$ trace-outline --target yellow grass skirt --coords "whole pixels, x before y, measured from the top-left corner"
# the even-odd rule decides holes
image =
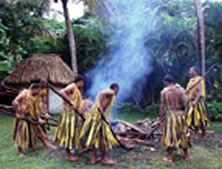
[[[210,125],[210,122],[208,114],[208,110],[207,105],[204,99],[200,99],[200,100],[196,106],[193,106],[192,103],[193,100],[190,100],[186,109],[186,116],[188,127],[190,127],[192,129],[205,127]]]
[[[16,146],[18,146],[22,148],[35,148],[37,144],[38,138],[38,134],[42,134],[44,138],[45,134],[44,131],[43,131],[41,126],[39,125],[34,124],[27,121],[25,120],[17,119],[14,121],[13,134],[12,132],[13,139],[15,142]],[[31,119],[34,121],[37,121],[35,120]]]
[[[164,149],[176,147],[177,148],[187,148],[190,146],[189,137],[189,133],[185,118],[184,114],[183,113],[185,112],[178,110],[175,110],[167,112],[166,118],[164,122],[162,140],[162,148]]]
[[[118,142],[113,135],[108,124],[104,122],[101,118],[101,114],[99,112],[95,107],[94,110],[90,112],[90,113],[83,126],[80,136],[81,142],[85,144],[88,147],[92,146],[96,148],[99,148],[100,144],[100,140],[103,139],[103,140],[107,150],[107,148],[111,149],[114,145],[118,146],[119,145]]]
[[[60,147],[68,149],[66,148],[70,149],[68,150],[74,149],[76,150],[82,148],[81,144],[80,143],[79,136],[82,126],[82,121],[78,115],[77,116],[73,109],[71,111],[65,106],[64,105],[62,114],[60,118],[60,121],[57,127],[54,135],[54,139],[55,143],[59,145]]]

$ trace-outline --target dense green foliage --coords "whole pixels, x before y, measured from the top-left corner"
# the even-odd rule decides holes
[[[200,63],[197,56],[196,34],[196,20],[195,9],[192,1],[188,0],[181,1],[179,0],[149,0],[147,8],[155,19],[151,29],[145,39],[145,46],[152,58],[153,71],[147,78],[147,83],[143,88],[143,95],[139,98],[130,98],[129,101],[144,107],[152,103],[159,104],[159,91],[163,88],[162,79],[166,73],[171,73],[175,78],[184,88],[189,78],[188,71],[190,66]],[[16,56],[18,63],[29,56],[35,53],[56,53],[60,54],[64,61],[70,65],[71,60],[68,47],[65,23],[54,20],[48,20],[43,18],[44,14],[48,12],[48,0],[35,1],[27,0],[11,0],[9,1],[1,1],[0,6],[0,49],[0,79],[4,79],[14,68],[14,61],[13,56]],[[79,72],[84,73],[91,69],[109,48],[109,44],[112,44],[116,42],[107,42],[112,33],[113,26],[106,22],[106,17],[108,17],[109,13],[105,16],[96,13],[97,8],[105,8],[105,10],[110,10],[103,3],[99,4],[96,0],[90,1],[84,0],[90,13],[86,13],[82,18],[72,20],[72,25],[75,37]],[[222,25],[221,14],[222,6],[222,2],[206,1],[203,4],[204,11],[207,60],[207,67],[214,63],[222,63],[222,33],[221,29]],[[220,69],[216,69],[206,78],[208,94],[208,101],[222,101],[222,74]],[[134,87],[142,87],[138,85]],[[116,11],[113,11],[114,16]]]
[[[0,2],[0,43],[1,50],[0,55],[0,64],[1,70],[0,79],[4,78],[4,76],[11,72],[14,68],[14,65],[18,64],[23,60],[21,59],[28,56],[33,47],[33,43],[35,35],[39,35],[43,32],[42,27],[42,18],[43,14],[47,12],[49,7],[49,4],[42,0],[38,1],[26,0],[4,0]]]
[[[67,64],[71,65],[71,60],[69,51],[65,25],[64,22],[61,23],[55,20],[47,20],[43,18],[42,13],[36,16],[37,15],[32,14],[32,8],[29,9],[30,6],[25,3],[31,3],[27,0],[28,1],[19,1],[14,4],[11,10],[15,10],[22,5],[27,6],[26,13],[24,11],[20,11],[21,15],[19,15],[10,11],[8,12],[6,11],[10,4],[0,4],[0,11],[3,11],[0,14],[0,46],[2,50],[0,52],[0,79],[4,79],[14,68],[14,57],[15,55],[19,64],[26,58],[34,54],[39,54],[56,53],[60,55]],[[96,61],[100,55],[104,52],[106,48],[104,35],[101,31],[101,26],[97,20],[87,15],[79,19],[72,21],[73,29],[75,36],[77,50],[79,69],[80,73],[82,73],[96,64]],[[42,10],[35,4],[34,6],[35,10]],[[6,18],[9,17],[16,17],[11,21]],[[18,26],[14,23],[20,22]],[[28,15],[29,14],[32,16],[28,17]],[[27,15],[27,19],[25,16],[23,15]]]
[[[199,61],[197,56],[196,37],[196,24],[195,11],[193,7],[191,1],[183,1],[183,3],[176,1],[170,1],[158,9],[160,17],[156,25],[154,32],[151,33],[152,36],[147,38],[147,42],[146,44],[153,59],[154,70],[148,79],[148,84],[147,84],[150,89],[146,95],[151,96],[150,98],[151,102],[158,102],[159,98],[159,92],[162,87],[162,79],[165,73],[169,73],[173,75],[178,83],[182,84],[183,87],[185,87],[189,77],[188,72],[190,66],[194,65],[198,65],[200,61]],[[222,8],[222,4],[216,2],[214,3],[207,1],[203,4],[206,25],[205,26],[206,31],[205,32],[206,39],[207,67],[209,67],[214,63],[219,63],[221,59],[220,49],[215,46],[217,41],[219,41],[218,37],[221,36],[221,32],[219,32],[219,28],[221,24],[221,20],[215,18],[220,16],[219,12]],[[214,100],[221,101],[221,95],[218,89],[221,87],[219,84],[221,84],[221,74],[219,70],[215,70],[209,74],[207,78],[207,86],[208,92],[214,96],[209,95],[209,100]],[[218,88],[214,88],[215,84],[217,84]],[[215,92],[220,95],[214,95]]]
[[[101,30],[102,28],[98,20],[90,17],[85,16],[83,17],[72,21],[72,25],[75,36],[76,44],[77,56],[79,66],[79,70],[80,74],[85,72],[91,68],[96,64],[96,61],[102,53],[106,51],[105,38]],[[70,58],[66,56],[70,56],[68,48],[68,42],[66,34],[58,43],[60,44],[59,46],[63,45],[63,49],[58,52],[59,53],[60,53],[64,60],[70,65]]]
[[[222,121],[222,103],[213,102],[208,104],[209,115],[211,120],[216,121]]]
[[[143,117],[156,118],[158,117],[159,108],[159,104],[155,104],[149,105],[143,108],[137,105],[130,103],[120,103],[116,106],[116,110],[117,116],[124,116],[126,114],[134,116],[133,115],[139,116],[137,115],[142,115]]]
[[[158,118],[159,116],[158,111],[159,113],[159,104],[155,104],[149,105],[143,108],[134,104],[130,103],[119,103],[116,108],[117,116],[120,117],[121,117],[127,114],[127,115],[136,116],[140,115],[145,118],[147,117],[152,118]],[[212,103],[208,103],[208,106],[209,116],[212,121],[222,121],[222,103],[216,102],[210,102]]]

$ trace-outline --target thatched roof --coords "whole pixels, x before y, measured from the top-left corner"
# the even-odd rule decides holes
[[[63,61],[58,55],[54,54],[48,54],[46,55],[34,55],[26,60],[25,62],[16,69],[5,79],[5,83],[9,85],[14,85],[29,84],[33,81],[36,81],[42,79],[40,78],[44,78],[46,79],[50,82],[54,84],[60,85],[64,85],[68,84],[74,79],[75,75],[74,73],[67,64],[63,62]]]

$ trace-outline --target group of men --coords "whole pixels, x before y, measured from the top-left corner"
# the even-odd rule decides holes
[[[195,134],[194,139],[198,139],[198,133],[200,129],[202,132],[202,139],[205,140],[208,134],[205,131],[205,127],[209,125],[209,118],[208,114],[207,105],[205,101],[206,93],[204,78],[198,75],[199,72],[197,67],[191,67],[189,73],[191,78],[187,86],[186,90],[179,85],[174,83],[174,78],[170,75],[166,75],[163,80],[165,87],[161,93],[161,100],[159,114],[160,114],[159,125],[163,123],[162,147],[168,151],[168,157],[163,158],[164,161],[169,162],[173,162],[173,154],[172,152],[173,148],[181,148],[184,150],[185,160],[191,160],[191,157],[188,152],[188,148],[191,146],[190,139],[190,134],[189,129],[194,131]],[[165,110],[165,115],[163,114]]]
[[[66,159],[73,161],[78,160],[78,150],[84,151],[92,147],[92,164],[99,162],[103,164],[115,164],[116,162],[108,159],[107,154],[107,149],[110,149],[114,146],[118,146],[119,142],[111,130],[108,120],[115,97],[119,91],[119,87],[117,83],[111,84],[110,88],[99,93],[93,106],[89,109],[84,100],[81,91],[84,85],[84,78],[78,75],[73,82],[65,88],[59,91],[64,98],[63,109],[54,136],[53,141],[61,147],[66,149]],[[186,160],[190,160],[191,158],[188,152],[188,147],[190,146],[189,133],[189,128],[194,130],[196,134],[194,138],[198,139],[198,132],[201,128],[204,139],[206,137],[205,126],[209,124],[205,99],[205,86],[204,79],[198,75],[198,71],[194,66],[190,70],[191,78],[187,86],[188,90],[184,90],[180,85],[174,84],[174,78],[170,75],[164,76],[164,83],[165,87],[161,93],[160,119],[158,125],[164,123],[163,128],[162,147],[168,150],[168,157],[162,160],[172,163],[172,151],[174,147],[179,148],[183,148]],[[46,148],[56,148],[47,142],[52,140],[47,134],[47,125],[46,121],[50,118],[48,111],[46,95],[47,81],[42,80],[38,83],[33,83],[29,89],[25,89],[17,96],[13,102],[13,106],[16,112],[16,117],[13,132],[13,138],[18,148],[18,153],[19,157],[24,157],[23,148],[34,148],[37,144],[37,139],[41,141]],[[99,161],[96,157],[96,150],[101,149],[102,157]],[[164,116],[165,109],[166,111]]]
[[[110,126],[103,118],[109,119],[112,106],[119,89],[119,85],[115,83],[111,84],[110,88],[99,93],[95,102],[90,111],[87,106],[87,102],[84,101],[81,90],[84,85],[84,78],[78,74],[73,83],[72,83],[60,91],[60,93],[64,98],[63,108],[60,119],[55,132],[53,141],[61,147],[66,149],[66,159],[73,161],[78,160],[77,151],[80,150],[84,151],[92,147],[93,153],[91,163],[93,164],[100,162],[103,164],[115,164],[116,162],[108,159],[107,154],[107,149],[119,144],[115,137],[111,131]],[[41,82],[32,84],[29,89],[25,89],[17,96],[13,102],[13,106],[16,112],[16,118],[13,131],[13,138],[18,148],[18,154],[20,158],[24,156],[22,149],[26,148],[35,148],[38,138],[46,148],[56,148],[47,142],[51,138],[47,136],[46,125],[47,125],[46,120],[50,118],[46,102],[46,91],[47,83],[45,80],[41,80]],[[101,161],[96,159],[96,149],[100,148],[102,155]]]

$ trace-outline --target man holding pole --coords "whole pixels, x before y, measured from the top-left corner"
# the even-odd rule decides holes
[[[40,88],[39,84],[35,83],[31,85],[29,89],[24,89],[15,99],[12,104],[16,112],[16,119],[14,123],[13,134],[13,138],[18,148],[18,153],[19,157],[23,157],[24,156],[22,148],[35,148],[37,144],[38,139],[40,139],[46,148],[55,148],[51,144],[47,143],[45,139],[45,134],[40,126],[44,124],[44,122],[41,118],[39,113],[36,111],[35,104],[35,96],[39,93],[40,89]]]
[[[47,93],[47,80],[43,79],[41,79],[39,83],[40,87],[40,90],[37,96],[36,97],[36,104],[37,104],[36,106],[38,107],[38,111],[43,115],[44,115],[47,120],[48,118],[49,120],[50,116],[48,112],[48,108]]]
[[[208,136],[207,135],[205,131],[205,126],[207,126],[211,123],[210,122],[208,115],[208,112],[207,105],[205,101],[206,94],[205,83],[204,79],[200,76],[198,74],[198,68],[194,67],[191,67],[189,72],[191,78],[187,86],[187,90],[186,94],[188,95],[189,99],[189,101],[186,110],[186,115],[188,127],[195,131],[195,139],[198,139],[198,132],[200,128],[202,132],[202,139],[204,139]]]
[[[114,83],[110,86],[110,89],[105,90],[99,93],[97,97],[96,101],[89,114],[84,124],[80,135],[80,139],[84,142],[87,148],[91,146],[93,148],[91,164],[96,164],[94,163],[100,162],[103,164],[114,164],[117,162],[108,159],[107,154],[107,148],[112,148],[112,146],[116,145],[120,145],[120,144],[112,131],[109,124],[107,121],[108,117],[109,118],[112,106],[116,95],[117,95],[119,88],[118,84]],[[96,149],[99,147],[102,153],[102,157],[101,161],[100,161],[96,159]]]
[[[69,160],[73,161],[78,160],[78,156],[76,155],[72,155],[70,151],[73,150],[77,150],[82,148],[81,144],[80,143],[79,137],[82,126],[83,121],[82,117],[80,117],[78,113],[80,112],[81,112],[82,100],[81,88],[83,87],[84,83],[84,78],[79,75],[75,78],[74,82],[69,85],[65,88],[60,91],[60,93],[66,100],[63,104],[63,110],[60,119],[60,121],[55,132],[54,139],[55,143],[56,143],[61,147],[67,148],[66,149],[66,159]],[[76,112],[77,110],[78,112],[77,114]]]
[[[40,87],[40,91],[39,92],[35,97],[35,106],[37,113],[39,113],[43,119],[47,121],[50,117],[49,113],[48,112],[48,108],[47,91],[47,80],[43,79],[41,79],[39,83]],[[44,131],[46,138],[46,139],[51,141],[53,139],[47,135],[47,129],[49,129],[49,126],[44,124],[41,126],[43,131]]]
[[[173,162],[173,148],[182,148],[184,151],[185,160],[190,160],[191,158],[188,152],[188,147],[190,146],[189,137],[188,126],[187,126],[185,118],[183,109],[185,105],[186,101],[185,95],[185,91],[181,86],[177,84],[176,86],[174,83],[174,78],[170,75],[166,75],[163,80],[165,87],[162,91],[161,94],[161,100],[160,109],[159,111],[160,119],[158,124],[161,125],[162,121],[164,121],[163,127],[162,144],[162,148],[167,150],[168,152],[168,157],[163,158],[164,161],[169,162]],[[165,107],[166,111],[165,118],[163,118]]]

